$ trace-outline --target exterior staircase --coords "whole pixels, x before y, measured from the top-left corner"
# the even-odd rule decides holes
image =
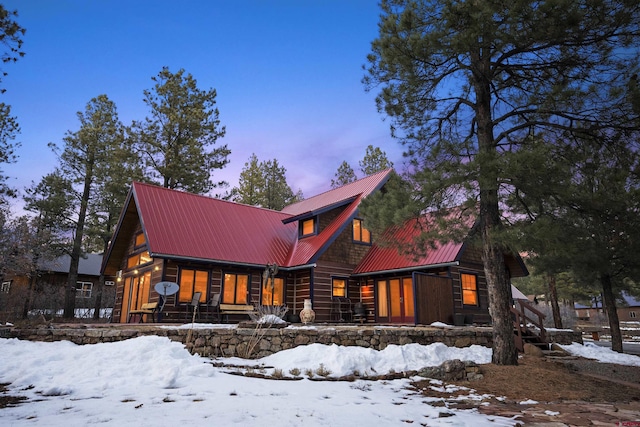
[[[547,339],[547,334],[543,324],[545,315],[527,302],[522,300],[515,300],[515,304],[511,309],[513,319],[515,339],[516,346],[519,352],[524,352],[524,346],[527,342],[545,350],[549,349],[549,343]]]

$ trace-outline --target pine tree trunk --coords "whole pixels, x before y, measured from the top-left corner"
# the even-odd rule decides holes
[[[621,353],[623,352],[622,337],[615,301],[615,297],[613,293],[612,285],[610,276],[605,274],[600,279],[603,291],[603,304],[606,310],[609,322],[611,337],[612,350]]]
[[[510,280],[504,260],[504,248],[499,242],[498,234],[501,228],[500,211],[498,201],[498,171],[497,150],[493,134],[490,84],[486,76],[490,74],[490,59],[481,48],[476,52],[471,52],[472,62],[474,67],[473,72],[474,89],[476,94],[476,113],[478,148],[477,161],[479,169],[478,181],[480,193],[480,234],[482,241],[482,256],[489,297],[489,311],[492,319],[493,333],[493,346],[492,363],[499,365],[517,365],[518,357],[514,337],[514,328],[511,311],[512,294]]]
[[[558,302],[556,279],[556,275],[548,275],[548,286],[551,306],[554,323],[554,327],[558,329],[563,329],[561,314]]]
[[[96,291],[95,298],[94,307],[93,320],[100,320],[100,311],[102,307],[102,299],[104,287],[105,278],[102,273],[99,277],[98,285]]]
[[[65,297],[65,304],[63,317],[66,319],[74,319],[75,314],[76,282],[77,284],[79,262],[82,250],[82,241],[84,233],[84,229],[93,178],[93,164],[94,160],[92,156],[91,158],[87,160],[86,175],[85,173],[82,197],[80,201],[80,209],[78,215],[78,220],[72,249],[69,275]]]

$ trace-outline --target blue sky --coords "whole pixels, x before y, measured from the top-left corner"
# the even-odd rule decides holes
[[[388,122],[376,111],[374,93],[366,93],[361,81],[371,41],[376,37],[379,8],[375,0],[222,1],[170,0],[6,0],[2,3],[10,10],[18,10],[18,21],[27,31],[24,40],[25,57],[4,67],[9,74],[3,79],[3,86],[7,91],[0,99],[11,106],[22,127],[18,163],[4,168],[13,185],[21,189],[54,169],[57,160],[47,147],[48,142],[61,143],[66,132],[78,130],[77,113],[95,96],[106,94],[116,103],[121,121],[127,125],[148,115],[142,92],[153,87],[151,79],[166,65],[174,72],[182,68],[193,75],[201,89],[216,88],[221,121],[228,133],[221,141],[231,149],[231,163],[213,178],[227,180],[234,186],[245,163],[254,151],[261,161],[276,158],[287,170],[287,178],[294,191],[301,189],[306,197],[325,191],[341,162],[346,159],[356,171],[368,145],[379,146],[398,167],[402,162],[400,145],[390,137]]]

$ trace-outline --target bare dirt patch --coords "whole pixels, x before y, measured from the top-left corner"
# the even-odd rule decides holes
[[[448,407],[476,407],[483,413],[516,418],[523,426],[532,423],[559,423],[555,425],[597,425],[601,423],[614,426],[616,422],[629,421],[639,422],[640,418],[640,367],[605,364],[582,358],[540,358],[525,356],[520,359],[518,366],[481,365],[482,379],[477,381],[460,381],[450,383],[473,389],[479,395],[489,394],[496,397],[486,399],[482,402],[472,402],[466,401],[460,405],[448,403]],[[432,397],[436,395],[430,387],[429,379],[413,384],[425,394]]]

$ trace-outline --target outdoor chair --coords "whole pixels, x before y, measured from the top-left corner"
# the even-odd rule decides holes
[[[193,320],[196,320],[198,315],[198,310],[200,302],[199,301],[201,296],[201,292],[195,292],[191,301],[191,302],[186,305],[186,320],[189,320],[189,314]]]
[[[221,318],[220,317],[220,293],[215,293],[212,297],[207,304],[206,308],[207,310],[207,316],[209,319],[209,310],[213,310],[213,315],[212,319],[214,319],[218,322],[220,322]]]

